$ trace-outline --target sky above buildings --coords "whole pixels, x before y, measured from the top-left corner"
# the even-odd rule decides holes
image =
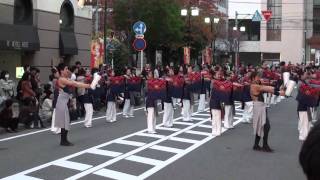
[[[254,14],[257,9],[260,13],[261,11],[261,1],[263,0],[229,0],[229,17],[230,19],[234,19],[235,18],[235,14],[236,10],[239,14]],[[252,16],[240,15],[237,17],[240,19],[245,19],[243,18],[250,19],[253,17]]]

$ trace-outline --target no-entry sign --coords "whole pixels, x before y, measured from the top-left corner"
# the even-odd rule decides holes
[[[133,43],[132,45],[135,50],[137,51],[141,51],[145,50],[146,46],[147,46],[146,41],[142,38],[136,38]]]

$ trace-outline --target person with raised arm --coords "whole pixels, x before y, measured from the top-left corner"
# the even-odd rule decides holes
[[[257,72],[252,72],[251,75],[251,81],[250,92],[253,103],[253,126],[255,138],[254,147],[253,145],[253,150],[258,151],[269,152],[273,152],[273,150],[269,147],[268,140],[270,128],[270,123],[269,119],[267,115],[267,107],[266,103],[264,103],[263,93],[269,93],[277,95],[281,95],[284,96],[285,92],[281,90],[274,87],[270,86],[261,85],[261,78],[262,74]],[[262,137],[263,139],[263,146],[261,147],[259,146],[260,140]]]
[[[57,68],[58,72],[59,72],[60,76],[57,82],[58,87],[59,89],[59,93],[56,104],[55,115],[55,127],[60,128],[61,128],[61,138],[60,145],[63,146],[72,146],[73,144],[69,142],[67,136],[68,136],[68,132],[70,129],[70,116],[68,108],[68,103],[71,97],[69,87],[85,88],[87,89],[92,88],[90,89],[95,89],[98,82],[101,78],[98,74],[95,74],[92,82],[91,85],[75,81],[69,79],[71,74],[68,68],[68,66],[63,63],[60,63]]]

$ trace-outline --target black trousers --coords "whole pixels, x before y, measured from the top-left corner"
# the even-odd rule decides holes
[[[7,129],[8,128],[10,128],[12,130],[16,130],[18,127],[19,119],[17,118],[11,118],[7,119],[2,119],[0,123],[0,126]]]

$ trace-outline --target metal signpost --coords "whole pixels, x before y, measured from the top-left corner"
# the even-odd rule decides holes
[[[144,55],[143,51],[145,50],[147,44],[144,38],[144,33],[145,33],[147,28],[145,23],[141,21],[137,21],[133,26],[133,31],[135,32],[136,36],[135,36],[136,38],[133,43],[133,47],[136,51],[140,51],[141,57],[140,55],[141,61],[141,73],[143,69],[143,61]]]

